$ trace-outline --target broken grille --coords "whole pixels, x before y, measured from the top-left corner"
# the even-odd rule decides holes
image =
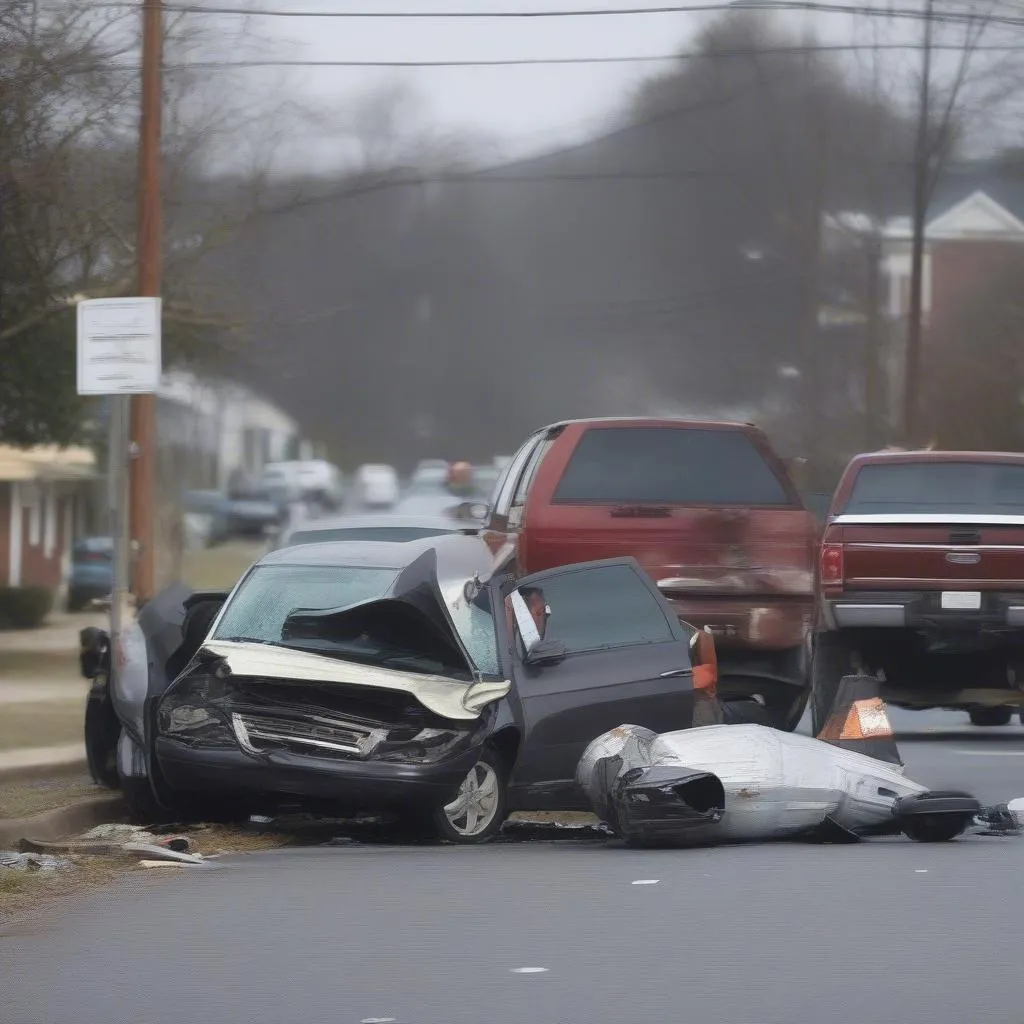
[[[240,745],[250,753],[261,753],[273,750],[288,750],[300,753],[325,756],[342,754],[351,756],[364,757],[386,738],[387,731],[348,721],[319,716],[287,717],[235,713],[231,716],[234,733]]]

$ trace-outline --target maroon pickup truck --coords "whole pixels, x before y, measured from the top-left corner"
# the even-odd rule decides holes
[[[812,715],[815,732],[825,723],[841,676],[856,669],[879,675],[886,700],[899,707],[922,709],[939,707],[966,710],[975,725],[1006,725],[1024,706],[1024,454],[923,451],[863,454],[851,460],[834,495],[821,544],[819,574],[820,598],[812,667]]]
[[[560,422],[536,431],[519,449],[498,483],[482,535],[501,562],[514,557],[514,570],[522,576],[562,565],[626,555],[636,557],[683,621],[715,633],[720,669],[719,694],[728,701],[760,696],[774,725],[792,731],[800,720],[808,701],[818,527],[764,433],[750,424],[661,418],[623,417]]]

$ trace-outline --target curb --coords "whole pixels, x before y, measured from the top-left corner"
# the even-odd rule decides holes
[[[83,756],[64,761],[41,764],[27,764],[8,767],[0,766],[0,783],[43,777],[62,777],[70,775],[89,772],[88,760]]]
[[[6,848],[24,838],[29,838],[42,842],[49,842],[71,834],[81,832],[97,825],[119,820],[125,816],[125,806],[121,794],[110,793],[83,799],[74,803],[36,815],[19,819],[0,819],[0,847]]]

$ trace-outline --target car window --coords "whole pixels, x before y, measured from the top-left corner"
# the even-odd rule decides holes
[[[287,537],[286,546],[291,546],[338,541],[367,541],[404,542],[436,536],[456,531],[437,528],[382,526],[378,527],[323,529],[316,529],[297,531]]]
[[[541,439],[541,434],[534,434],[521,447],[513,458],[495,489],[494,499],[491,503],[496,514],[506,516],[510,505],[514,486],[518,482],[519,476],[530,455]]]
[[[842,512],[849,514],[969,514],[981,512],[1000,514],[1024,514],[1024,465],[962,462],[921,462],[865,465],[858,472],[851,494]]]
[[[581,436],[555,492],[553,504],[608,504],[723,505],[795,507],[784,485],[750,439],[743,431],[674,427],[592,427]]]
[[[554,442],[554,438],[547,438],[539,444],[533,452],[515,490],[511,504],[512,508],[524,506],[527,495],[542,461]]]
[[[443,594],[454,625],[474,664],[482,674],[495,675],[500,673],[500,666],[496,632],[489,589],[483,588],[472,602],[464,594],[464,584],[460,583]]]
[[[278,642],[282,640],[284,623],[288,616],[300,609],[322,611],[347,607],[383,597],[399,574],[391,569],[342,567],[259,565],[241,582],[225,607],[213,639],[246,639],[262,642]]]
[[[560,641],[570,654],[619,647],[672,641],[676,637],[671,624],[657,599],[637,573],[627,564],[564,571],[543,579],[535,586],[520,586],[519,591],[532,615],[542,639]]]

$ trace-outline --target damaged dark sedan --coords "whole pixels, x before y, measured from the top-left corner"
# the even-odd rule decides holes
[[[629,557],[562,567],[516,581],[504,572],[479,537],[449,536],[410,542],[312,544],[273,552],[254,565],[234,589],[186,667],[151,705],[154,770],[166,799],[218,798],[239,811],[299,805],[345,812],[388,811],[451,842],[478,843],[492,837],[512,810],[589,809],[574,777],[579,756],[593,737],[625,720],[665,732],[715,720],[714,669],[694,672],[695,663],[710,660],[701,635],[681,623],[638,564]]]

